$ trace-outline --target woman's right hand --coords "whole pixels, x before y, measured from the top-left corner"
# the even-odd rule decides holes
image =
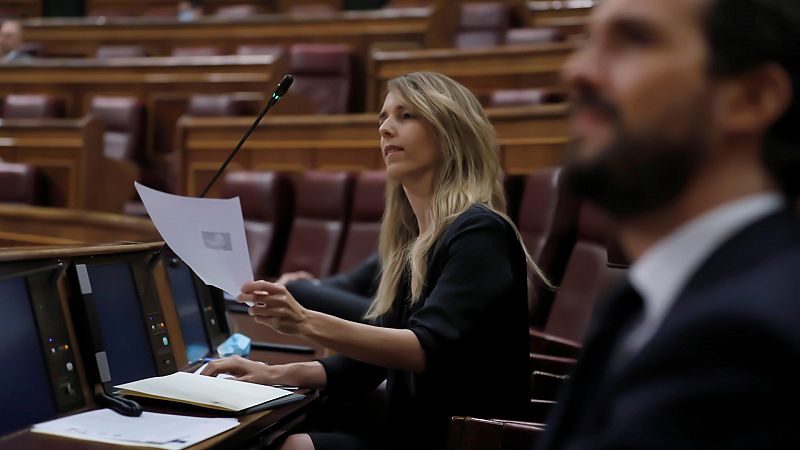
[[[219,374],[229,374],[234,376],[235,380],[263,384],[275,384],[276,382],[270,366],[262,362],[253,361],[237,355],[210,361],[200,375],[215,376]]]

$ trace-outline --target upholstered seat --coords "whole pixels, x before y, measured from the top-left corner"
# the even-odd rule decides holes
[[[341,114],[349,112],[353,81],[352,68],[353,63],[351,50],[348,46],[340,44],[296,44],[291,47],[289,54],[289,73],[294,74],[295,80],[291,90],[291,94],[306,97],[315,105],[317,114]]]
[[[135,97],[123,97],[97,96],[92,99],[90,112],[105,124],[104,143],[104,154],[110,158],[141,163],[144,156],[142,149],[143,136],[144,110],[141,101]]]
[[[8,94],[3,101],[2,110],[2,117],[6,119],[30,119],[59,118],[64,117],[64,101],[51,96],[42,94]]]
[[[96,58],[101,59],[112,58],[135,57],[144,57],[148,56],[146,49],[142,46],[130,45],[106,45],[98,47],[96,54]]]
[[[0,161],[0,203],[13,203],[33,205],[42,203],[44,191],[37,169],[32,164],[18,163],[10,163]]]
[[[460,8],[460,17],[458,30],[455,39],[455,48],[477,48],[498,46],[504,43],[507,30],[511,25],[511,10],[507,4],[502,2],[492,2],[480,3],[463,3]]]
[[[298,184],[294,216],[288,244],[280,272],[306,271],[318,278],[331,275],[337,266],[343,239],[345,233],[352,192],[352,176],[343,172],[308,171],[303,174]]]
[[[350,219],[341,255],[338,271],[343,272],[353,269],[377,249],[381,225],[381,219],[383,215],[385,203],[385,189],[386,179],[385,170],[360,172],[356,177]]]
[[[233,171],[225,174],[221,186],[221,197],[226,198],[239,197],[243,214],[246,237],[254,275],[259,279],[278,275],[278,268],[285,249],[289,227],[291,223],[294,192],[290,179],[286,174],[275,172]]]

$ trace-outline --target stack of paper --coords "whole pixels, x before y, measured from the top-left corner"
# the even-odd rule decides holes
[[[269,386],[227,379],[203,376],[199,376],[184,372],[177,372],[167,376],[150,378],[115,386],[121,394],[139,396],[179,402],[232,412],[241,412],[257,406],[260,406],[294,394],[290,391]]]
[[[101,409],[78,414],[55,420],[34,425],[32,431],[64,437],[123,445],[148,447],[172,450],[183,449],[238,426],[238,420],[231,418],[203,418],[143,412],[140,417],[129,417],[118,414],[108,409]]]

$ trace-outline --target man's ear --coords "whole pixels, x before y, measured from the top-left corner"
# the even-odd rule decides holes
[[[783,67],[775,63],[767,63],[725,80],[720,93],[718,107],[718,115],[722,127],[732,135],[753,134],[763,134],[775,123],[780,119],[790,105],[793,94],[792,82],[789,75]]]

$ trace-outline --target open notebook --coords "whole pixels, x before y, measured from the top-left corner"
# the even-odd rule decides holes
[[[201,376],[183,372],[177,372],[166,376],[149,378],[115,386],[120,394],[178,402],[238,414],[245,414],[275,407],[302,399],[304,396],[279,388],[257,384],[213,377]]]

